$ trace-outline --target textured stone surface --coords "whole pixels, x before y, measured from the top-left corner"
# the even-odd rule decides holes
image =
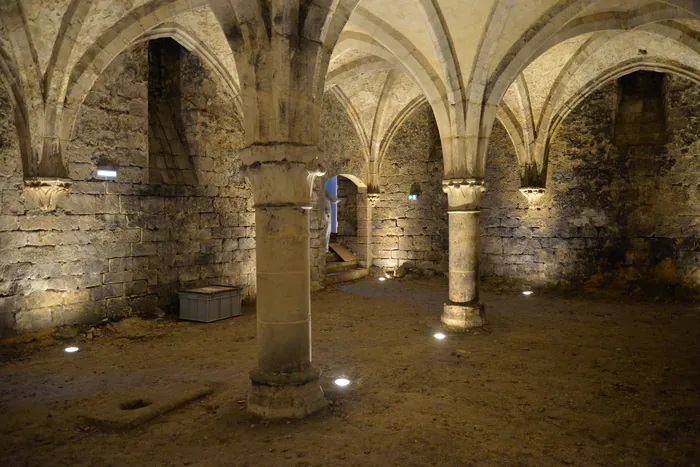
[[[442,156],[438,148],[437,128],[429,106],[423,104],[402,126],[391,145],[380,169],[382,193],[373,213],[374,265],[384,268],[392,269],[401,266],[423,270],[447,271],[447,245],[448,241],[447,222],[447,198],[442,189],[443,167]],[[417,201],[410,201],[408,197],[413,184],[419,184],[421,193]]]
[[[317,290],[321,288],[325,277],[325,253],[322,240],[325,230],[324,201],[324,185],[331,177],[343,174],[365,181],[368,176],[368,166],[362,152],[361,145],[356,130],[341,105],[331,93],[326,93],[322,109],[319,148],[322,154],[326,175],[315,182],[313,193],[313,209],[310,215],[311,278],[312,282],[312,289]],[[355,254],[360,253],[349,246]]]
[[[0,265],[3,280],[0,292],[0,332],[36,330],[50,325],[68,324],[155,310],[156,306],[174,307],[179,289],[208,284],[242,285],[248,297],[255,294],[255,233],[250,188],[241,173],[237,152],[243,144],[243,132],[233,106],[216,80],[195,55],[185,53],[181,66],[181,96],[182,139],[191,150],[187,158],[196,174],[196,185],[149,184],[148,66],[145,43],[125,51],[99,79],[82,108],[75,141],[66,149],[70,175],[73,180],[71,192],[58,199],[56,212],[36,211],[23,190],[20,158],[7,95],[0,89],[2,111],[0,134],[2,213],[0,220]],[[96,167],[109,167],[118,170],[117,181],[105,181],[95,178]]]
[[[697,293],[700,288],[700,255],[697,248],[700,235],[700,194],[698,190],[700,120],[697,116],[700,88],[685,79],[669,76],[666,85],[669,144],[658,147],[639,146],[620,150],[612,144],[612,119],[616,90],[613,83],[595,93],[567,118],[552,145],[546,194],[537,206],[531,208],[517,190],[519,175],[511,144],[502,128],[496,128],[492,139],[487,175],[488,191],[484,194],[482,266],[482,275],[522,279],[542,283],[584,283],[590,286],[618,286],[662,292]]]

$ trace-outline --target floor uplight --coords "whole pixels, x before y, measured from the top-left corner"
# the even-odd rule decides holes
[[[379,281],[385,281],[387,280],[386,277],[381,277],[380,276]]]
[[[534,292],[532,291],[523,291],[522,294],[528,296],[533,295]]]
[[[79,349],[78,347],[70,346],[72,347],[67,347],[63,350],[68,353],[73,353],[78,351]]]
[[[438,332],[433,335],[434,338],[438,340],[444,340],[446,337],[446,335]]]
[[[337,386],[341,387],[345,387],[349,385],[351,381],[345,378],[339,378],[334,381],[334,382]]]

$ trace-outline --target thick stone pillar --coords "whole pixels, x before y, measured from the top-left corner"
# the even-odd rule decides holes
[[[318,169],[312,169],[308,162],[290,162],[286,160],[263,161],[247,165],[247,175],[253,187],[256,215],[257,317],[258,367],[251,372],[252,387],[248,399],[248,411],[266,418],[301,418],[325,407],[327,403],[319,383],[320,371],[312,366],[311,347],[310,278],[309,212],[311,208],[311,191],[315,177],[322,174]]]
[[[361,251],[361,255],[360,262],[363,267],[368,269],[372,267],[373,255],[372,225],[373,217],[373,210],[379,198],[379,193],[365,193],[357,194],[357,233],[358,241]]]
[[[452,179],[443,181],[443,191],[448,194],[449,234],[449,302],[445,304],[441,321],[452,329],[461,330],[482,326],[486,323],[483,306],[479,301],[479,247],[480,229],[479,222],[481,194],[484,190],[483,179]]]

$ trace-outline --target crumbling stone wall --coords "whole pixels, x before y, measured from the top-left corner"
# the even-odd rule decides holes
[[[380,168],[381,197],[374,210],[373,217],[374,265],[387,269],[393,269],[403,266],[407,269],[446,272],[448,267],[448,246],[447,199],[442,190],[443,163],[437,128],[432,112],[428,104],[424,104],[402,125],[390,147]],[[421,194],[416,202],[408,199],[412,185],[420,184]]]
[[[498,124],[492,137],[487,168],[488,191],[484,194],[482,265],[482,276],[512,278],[547,284],[584,284],[589,287],[611,286],[656,293],[696,294],[700,288],[700,194],[698,190],[700,167],[700,117],[700,87],[682,78],[668,76],[666,80],[666,110],[669,143],[664,146],[638,146],[619,149],[611,142],[616,88],[613,83],[596,92],[566,119],[552,144],[546,194],[538,205],[530,207],[519,192],[519,175],[513,149],[504,130]]]
[[[198,185],[149,184],[148,168],[148,65],[146,44],[137,45],[120,55],[97,81],[81,111],[75,139],[65,150],[70,176],[74,181],[71,192],[59,199],[56,212],[34,211],[23,189],[19,150],[9,102],[4,88],[0,88],[0,186],[2,214],[0,220],[0,335],[33,330],[49,326],[85,322],[154,310],[158,306],[175,308],[178,289],[208,284],[225,284],[243,286],[248,297],[255,294],[254,216],[249,187],[240,172],[236,152],[244,145],[243,131],[230,98],[194,54],[185,57],[182,68],[182,115]],[[117,181],[98,180],[94,175],[98,166],[110,166],[118,171]]]

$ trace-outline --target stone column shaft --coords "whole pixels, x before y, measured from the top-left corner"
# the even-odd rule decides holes
[[[259,354],[259,370],[263,373],[294,373],[308,370],[311,365],[310,314],[310,294],[309,210],[298,207],[256,207],[256,245],[257,289],[257,323]]]
[[[445,304],[441,321],[452,329],[461,330],[483,326],[486,322],[482,305],[479,301],[479,255],[480,233],[479,216],[480,198],[484,188],[482,179],[454,179],[443,181],[443,190],[448,194],[449,218],[449,302]]]
[[[303,418],[327,405],[319,381],[320,372],[312,366],[311,348],[310,276],[309,212],[311,208],[311,191],[315,177],[323,174],[305,161],[291,162],[280,157],[275,160],[269,152],[287,152],[289,157],[305,148],[264,146],[253,148],[269,160],[248,164],[246,171],[253,187],[256,215],[257,321],[258,367],[251,372],[252,387],[248,399],[248,411],[266,418]],[[243,154],[244,162],[251,159],[250,154]]]
[[[451,302],[460,304],[473,303],[478,303],[479,297],[479,290],[478,286],[479,274],[478,256],[480,250],[479,219],[480,215],[479,211],[468,212],[449,212],[449,262],[450,266],[449,273],[449,298]]]

